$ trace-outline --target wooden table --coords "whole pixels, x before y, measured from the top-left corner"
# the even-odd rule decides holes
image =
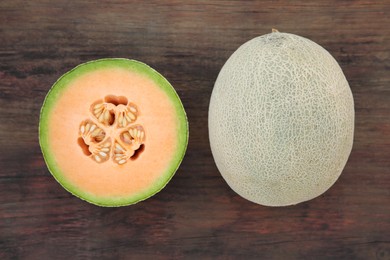
[[[390,25],[390,1],[380,1],[295,1],[182,1],[33,1],[2,0],[0,4],[0,237],[0,259],[158,259],[162,258],[227,259],[390,259]],[[215,166],[209,146],[207,124],[208,105],[214,82],[223,64],[236,48],[253,37],[270,32],[272,28],[308,37],[326,48],[339,62],[350,84],[355,99],[356,125],[353,151],[340,179],[328,192],[314,200],[291,207],[273,208],[256,205],[241,198],[228,187]],[[52,177],[45,166],[38,143],[38,124],[40,107],[48,90],[58,77],[81,62],[104,57],[123,57],[137,59],[149,64],[166,76],[176,89],[182,100],[188,114],[191,134],[187,154],[177,174],[163,191],[147,201],[131,206],[119,208],[102,208],[88,204],[67,193]]]

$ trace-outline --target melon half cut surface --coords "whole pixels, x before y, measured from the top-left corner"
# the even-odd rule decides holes
[[[173,176],[183,159],[188,141],[188,121],[180,99],[170,83],[160,74],[145,64],[134,60],[120,59],[103,59],[82,64],[62,76],[53,86],[46,97],[41,112],[39,131],[40,145],[48,168],[57,181],[67,190],[76,196],[91,203],[102,206],[120,206],[133,204],[149,197],[161,190]]]

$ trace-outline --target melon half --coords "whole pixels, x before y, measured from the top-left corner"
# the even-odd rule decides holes
[[[308,39],[292,34],[275,32],[249,40],[236,50],[223,66],[214,85],[209,108],[209,135],[212,152],[217,166],[223,177],[231,188],[244,198],[259,204],[270,206],[283,206],[295,204],[312,199],[322,194],[334,184],[340,175],[346,163],[352,148],[354,125],[354,104],[350,87],[338,63],[325,49]]]
[[[76,196],[91,203],[102,206],[120,206],[132,204],[150,197],[162,189],[172,177],[183,159],[188,141],[188,124],[186,114],[177,93],[165,78],[147,65],[137,61],[124,59],[103,59],[82,64],[62,76],[53,86],[47,95],[41,111],[39,130],[40,145],[49,170],[58,182],[67,190]]]

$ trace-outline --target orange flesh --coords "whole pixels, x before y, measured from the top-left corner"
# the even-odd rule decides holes
[[[86,192],[99,196],[106,197],[116,196],[120,197],[132,195],[145,190],[157,182],[166,169],[173,158],[178,145],[176,135],[178,124],[174,107],[168,97],[153,81],[142,75],[120,68],[108,68],[86,73],[72,81],[58,99],[50,118],[49,132],[50,148],[62,173],[69,182]],[[121,165],[116,164],[111,159],[103,163],[98,163],[84,154],[78,143],[80,122],[92,118],[90,107],[95,101],[103,99],[107,95],[125,96],[129,101],[137,105],[139,113],[135,123],[143,126],[146,135],[145,148],[138,158]]]

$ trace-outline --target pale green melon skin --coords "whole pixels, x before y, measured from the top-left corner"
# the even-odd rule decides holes
[[[149,66],[139,61],[120,58],[108,58],[91,61],[81,64],[63,75],[56,81],[46,96],[40,112],[39,131],[39,143],[47,166],[50,172],[63,188],[72,194],[81,199],[98,206],[107,207],[115,207],[131,205],[139,202],[151,197],[163,189],[171,179],[179,167],[184,157],[187,148],[189,135],[189,129],[187,117],[182,103],[178,95],[170,83],[159,73]],[[56,163],[56,159],[50,149],[50,140],[47,133],[50,131],[49,126],[51,112],[56,103],[56,101],[67,88],[68,84],[75,79],[89,72],[102,69],[115,67],[122,68],[132,71],[145,76],[156,83],[167,95],[174,105],[179,123],[177,127],[177,132],[178,148],[175,155],[172,159],[170,165],[161,175],[160,179],[148,189],[142,192],[131,196],[119,197],[99,197],[84,191],[67,180],[66,175]]]
[[[209,109],[209,136],[212,153],[220,173],[231,188],[242,197],[259,204],[269,206],[283,206],[292,205],[312,199],[322,194],[334,184],[342,172],[352,149],[354,128],[354,103],[350,87],[340,67],[333,57],[323,48],[310,40],[293,34],[275,32],[249,40],[232,54],[219,73],[212,94]]]

